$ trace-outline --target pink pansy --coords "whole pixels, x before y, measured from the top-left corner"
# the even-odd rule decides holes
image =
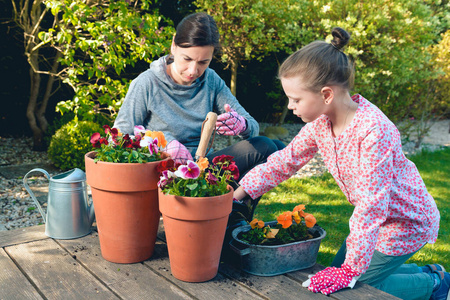
[[[145,135],[146,130],[144,126],[140,125],[136,125],[138,126],[134,126],[134,135],[137,136],[143,134],[141,135]]]
[[[168,184],[172,182],[174,179],[175,178],[174,173],[168,170],[164,170],[161,174],[160,179],[158,183],[158,187],[163,188]]]
[[[198,165],[195,162],[188,160],[186,165],[182,165],[178,167],[177,171],[174,172],[175,175],[184,179],[195,179],[199,177],[200,173],[200,169]]]
[[[140,146],[143,147],[147,147],[151,144],[153,143],[153,138],[152,138],[148,136],[144,136],[140,141]]]
[[[159,153],[158,152],[158,139],[156,138],[148,145],[149,151],[151,155]]]

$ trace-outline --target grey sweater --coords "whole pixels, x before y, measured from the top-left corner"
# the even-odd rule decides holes
[[[131,83],[123,104],[114,123],[114,127],[119,128],[121,132],[133,134],[134,125],[142,125],[148,130],[164,132],[167,142],[175,139],[184,145],[194,154],[199,143],[202,123],[208,112],[213,111],[218,114],[225,113],[224,104],[228,104],[247,120],[247,128],[240,136],[245,139],[259,135],[259,125],[253,117],[242,107],[221,78],[212,69],[207,68],[203,75],[189,86],[180,85],[174,82],[172,78],[166,72],[168,56],[164,56],[151,63],[150,68],[138,76]]]

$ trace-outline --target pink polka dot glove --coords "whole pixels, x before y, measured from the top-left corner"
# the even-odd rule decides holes
[[[308,289],[313,292],[316,293],[320,292],[325,295],[328,295],[337,291],[344,288],[349,287],[353,288],[356,281],[360,274],[357,272],[352,270],[350,266],[343,264],[341,268],[333,267],[329,267],[319,272],[313,276],[309,280],[309,284]]]
[[[217,117],[216,126],[216,132],[220,135],[233,136],[238,135],[243,132],[246,128],[246,123],[245,118],[239,115],[236,111],[231,108],[229,104],[225,104],[224,108],[226,112],[222,114]]]
[[[172,140],[166,147],[164,151],[168,153],[174,161],[175,163],[179,163],[184,164],[189,160],[193,161],[193,160],[192,156],[186,147],[178,141],[176,140]]]

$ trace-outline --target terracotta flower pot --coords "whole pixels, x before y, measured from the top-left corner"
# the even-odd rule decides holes
[[[188,282],[201,282],[209,280],[215,277],[218,271],[222,246],[225,234],[228,217],[232,210],[233,188],[229,187],[229,193],[220,196],[210,197],[190,197],[176,196],[165,194],[159,189],[159,205],[163,218],[171,269],[173,276],[180,280]]]
[[[136,163],[122,163],[94,162],[96,152],[90,152],[85,155],[86,177],[91,188],[102,255],[104,259],[117,263],[134,263],[146,260],[153,254],[160,217],[158,202],[157,183],[160,178],[156,168],[160,161],[140,164]]]

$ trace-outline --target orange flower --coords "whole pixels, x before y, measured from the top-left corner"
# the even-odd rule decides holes
[[[206,157],[202,157],[204,158],[200,158],[197,162],[197,166],[198,165],[201,171],[205,170],[209,165],[208,159]]]
[[[167,143],[167,142],[163,133],[164,132],[158,131],[146,131],[145,135],[150,137],[154,139],[157,138],[158,140],[158,146],[164,148],[166,147]]]
[[[256,227],[261,228],[263,228],[265,224],[264,223],[262,220],[259,220],[255,218],[256,219],[253,219],[250,223],[252,229],[255,229]]]
[[[314,216],[311,214],[305,214],[304,219],[305,217],[305,223],[307,227],[311,228],[316,224],[316,220]]]
[[[254,229],[258,226],[259,220],[255,218],[256,219],[253,219],[250,223],[252,229]]]
[[[282,227],[286,229],[292,225],[292,212],[288,211],[289,212],[285,212],[278,216],[277,219],[278,223],[282,225]]]
[[[258,228],[262,228],[261,229],[265,226],[265,223],[261,220],[259,220],[257,224]]]
[[[294,211],[292,214],[294,219],[297,224],[299,224],[301,221],[301,216],[299,215],[299,211]]]
[[[300,211],[306,210],[305,209],[305,205],[301,204],[302,205],[296,205],[298,206],[294,207],[293,212]]]

